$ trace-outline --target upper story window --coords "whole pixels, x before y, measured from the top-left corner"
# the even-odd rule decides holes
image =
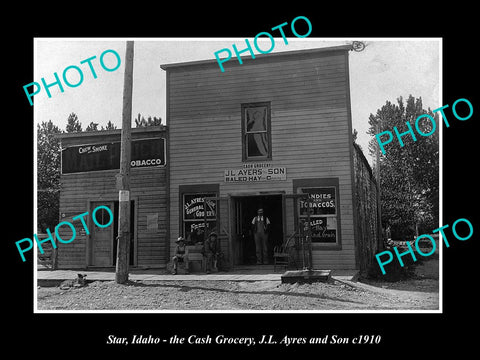
[[[243,161],[269,160],[272,158],[271,139],[271,119],[270,102],[259,102],[257,103],[241,104],[242,116],[242,135]]]

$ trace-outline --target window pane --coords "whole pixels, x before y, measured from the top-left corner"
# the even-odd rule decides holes
[[[268,141],[266,133],[254,133],[252,134],[247,134],[247,157],[268,157]]]
[[[316,187],[314,188],[304,188],[300,189],[301,193],[309,194],[309,202],[304,199],[299,200],[298,214],[302,222],[306,222],[307,220],[309,209],[310,211],[310,217],[311,241],[314,243],[337,243],[337,213],[336,209],[337,205],[336,198],[336,187]]]
[[[204,197],[211,197],[216,195],[214,194],[202,193],[200,194],[185,194],[184,197],[184,205],[183,203],[184,213],[183,217],[185,221],[186,220],[204,219]],[[207,200],[207,219],[216,219],[216,203],[212,200]]]
[[[95,219],[97,223],[103,226],[105,226],[110,220],[110,215],[106,209],[102,208],[101,208],[95,212]]]
[[[310,205],[312,209],[311,214],[312,216],[321,215],[331,215],[336,214],[336,204],[335,187],[324,187],[322,188],[303,188],[301,193],[308,193],[310,198]],[[308,212],[308,202],[304,199],[299,200],[300,208],[300,216],[306,216]]]
[[[337,237],[337,226],[336,217],[310,217],[311,241],[314,243],[336,243]],[[307,221],[307,218],[303,217],[300,219],[303,223]]]
[[[205,226],[205,222],[198,220],[194,221],[184,221],[184,235],[186,239],[189,243],[194,244],[198,242],[203,242],[204,238]],[[216,230],[216,221],[207,221],[207,236],[211,232]]]
[[[267,131],[267,125],[266,127],[267,119],[267,108],[264,106],[257,107],[253,107],[245,108],[246,116],[245,115],[246,122],[246,126],[247,132]]]

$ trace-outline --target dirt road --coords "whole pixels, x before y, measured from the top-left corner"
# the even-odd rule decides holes
[[[112,281],[103,282],[97,281],[79,289],[61,290],[57,287],[44,287],[37,289],[39,310],[356,310],[435,310],[439,308],[438,261],[433,260],[419,267],[415,278],[394,283],[378,282],[360,283],[333,281],[329,283],[301,284],[282,284],[278,281],[184,281],[130,282],[126,285],[119,285]]]

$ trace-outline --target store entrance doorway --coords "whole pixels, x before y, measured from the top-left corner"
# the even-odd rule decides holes
[[[233,244],[234,265],[254,265],[257,263],[255,242],[252,222],[256,215],[259,208],[263,208],[264,216],[268,218],[270,222],[267,245],[268,263],[273,264],[273,250],[275,246],[282,244],[284,235],[283,217],[284,211],[283,197],[280,193],[274,195],[259,195],[237,196],[232,197],[234,207],[233,218],[233,222],[235,233],[232,240]]]

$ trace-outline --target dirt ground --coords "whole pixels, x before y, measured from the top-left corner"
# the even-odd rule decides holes
[[[119,285],[112,281],[95,281],[84,287],[61,291],[58,287],[41,287],[37,289],[37,302],[38,310],[340,310],[437,310],[439,306],[438,260],[433,259],[416,266],[414,278],[396,282],[369,281],[357,282],[332,280],[328,283],[300,284],[282,284],[278,281],[153,281],[148,282],[132,281],[125,285]]]

